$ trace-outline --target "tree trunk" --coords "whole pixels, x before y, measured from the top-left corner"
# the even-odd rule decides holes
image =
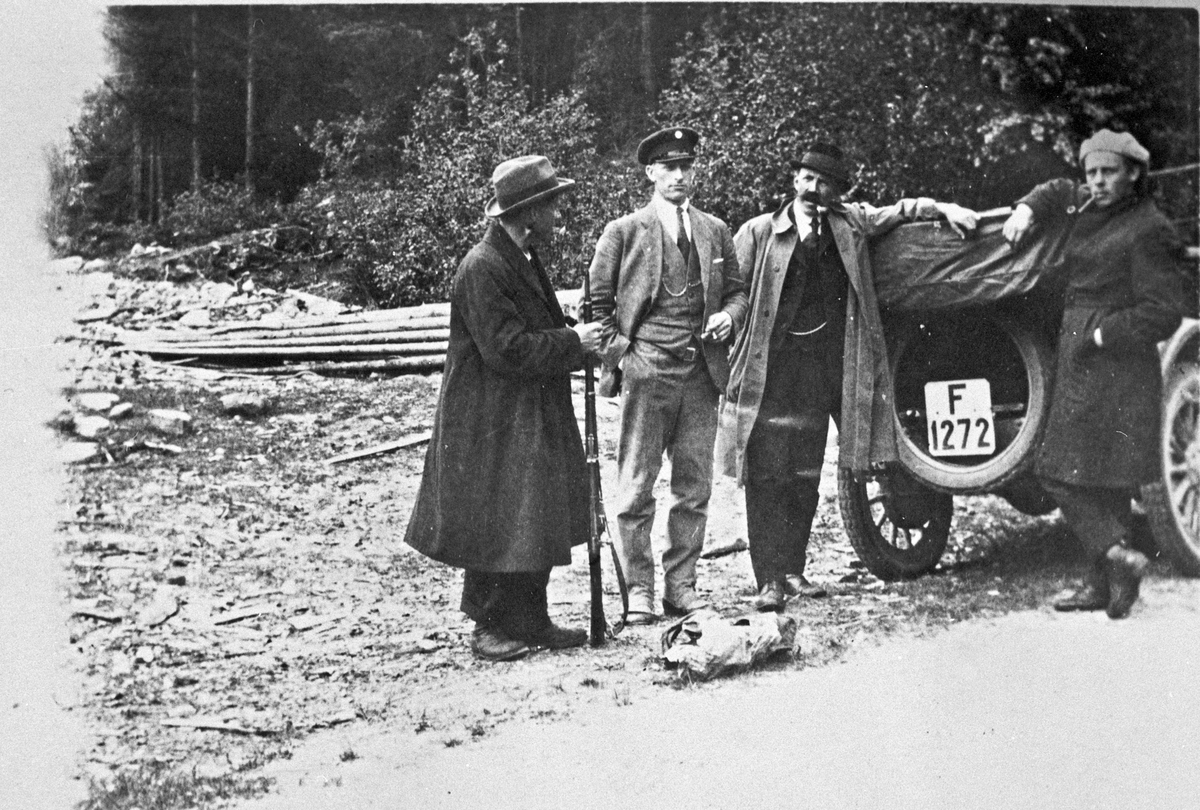
[[[649,2],[643,2],[641,6],[641,69],[643,89],[647,96],[648,106],[653,107],[654,100],[657,93],[657,87],[656,76],[654,67],[652,43],[653,25],[651,8]]]
[[[156,134],[150,134],[147,139],[146,173],[147,177],[145,186],[146,196],[145,200],[146,210],[146,222],[153,224],[156,220],[156,213],[154,207],[156,195],[155,153],[158,145]]]
[[[245,173],[245,188],[251,192],[255,191],[252,171],[255,143],[254,128],[255,106],[255,79],[254,75],[255,65],[254,33],[255,17],[254,5],[247,8],[248,27],[247,32],[246,93],[245,157],[244,169]]]
[[[199,90],[200,76],[198,34],[198,11],[193,8],[191,12],[191,58],[192,64],[191,87],[191,122],[192,126],[191,141],[191,152],[192,172],[191,187],[193,191],[197,191],[201,184],[200,125],[200,111]]]
[[[155,164],[154,170],[157,180],[155,206],[155,223],[161,223],[164,215],[165,205],[165,189],[163,165],[163,137],[161,133],[155,136],[154,160]]]
[[[515,6],[515,25],[516,47],[517,71],[519,83],[525,86],[526,82],[526,66],[525,43],[523,24],[523,7],[519,4]]]
[[[142,209],[141,204],[143,188],[143,177],[144,153],[142,137],[142,131],[140,123],[135,117],[133,124],[133,150],[131,170],[131,194],[132,212],[134,223],[142,224]]]

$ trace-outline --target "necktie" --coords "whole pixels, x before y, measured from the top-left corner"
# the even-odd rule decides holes
[[[808,245],[815,248],[819,240],[819,233],[820,221],[819,216],[810,217],[809,223],[810,230],[804,241]]]
[[[677,238],[676,242],[686,264],[689,259],[690,253],[690,243],[687,236],[683,209],[677,206]]]

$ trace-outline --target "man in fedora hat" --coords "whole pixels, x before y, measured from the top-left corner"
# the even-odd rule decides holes
[[[663,609],[667,615],[682,615],[705,605],[696,590],[696,565],[704,541],[713,470],[713,452],[719,397],[728,377],[728,344],[746,316],[746,297],[728,225],[690,205],[699,133],[687,127],[670,127],[646,137],[639,146],[636,155],[655,191],[648,206],[607,224],[599,241],[589,270],[595,314],[602,327],[600,353],[605,365],[599,392],[606,396],[622,393],[621,430],[618,451],[618,548],[628,585],[630,624],[655,622],[655,574],[651,535],[656,506],[652,491],[666,453],[671,461],[671,505],[662,562],[664,570]]]
[[[571,548],[588,540],[588,487],[584,453],[571,399],[570,371],[581,368],[586,354],[599,348],[599,324],[568,326],[536,249],[552,240],[559,198],[575,181],[559,178],[545,156],[524,156],[500,163],[492,177],[495,193],[484,209],[491,221],[483,237],[461,262],[452,282],[449,344],[443,380],[421,484],[404,541],[435,560],[465,569],[461,609],[476,622],[471,649],[486,660],[513,660],[538,647],[557,649],[584,644],[586,631],[559,627],[548,616],[546,589],[551,568],[571,562]]]
[[[730,473],[745,483],[748,538],[752,564],[759,592],[757,607],[765,611],[782,609],[788,596],[821,596],[825,591],[804,576],[808,539],[818,503],[818,488],[830,416],[840,423],[840,448],[844,461],[871,451],[871,412],[857,413],[860,403],[871,404],[875,381],[887,371],[866,240],[907,221],[945,216],[958,233],[975,228],[975,212],[927,198],[905,199],[884,208],[841,201],[851,184],[851,169],[839,147],[818,142],[790,163],[795,196],[773,213],[763,214],[745,223],[734,237],[739,261],[750,273],[750,320],[735,342],[722,426],[721,446],[729,449]],[[855,396],[843,398],[843,379]]]

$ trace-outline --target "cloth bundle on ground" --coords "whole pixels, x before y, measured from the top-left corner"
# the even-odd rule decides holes
[[[681,618],[665,630],[662,637],[662,657],[669,667],[675,667],[698,682],[747,670],[778,652],[794,650],[796,623],[794,617],[773,613],[760,613],[731,620],[723,618],[711,610],[700,610]]]

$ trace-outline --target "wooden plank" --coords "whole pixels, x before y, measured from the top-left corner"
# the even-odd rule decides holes
[[[348,461],[388,453],[397,450],[426,443],[431,440],[431,432],[426,432],[413,435],[394,441],[354,451],[326,459],[324,463],[331,464],[342,463]]]
[[[273,731],[262,729],[253,729],[227,722],[218,717],[208,716],[199,716],[190,718],[165,718],[160,721],[161,725],[169,727],[190,728],[200,730],[215,730],[245,735],[274,733]]]
[[[288,347],[311,347],[374,345],[378,344],[447,342],[449,338],[449,328],[443,329],[403,331],[390,330],[385,332],[362,334],[322,336],[306,336],[228,340],[204,340],[153,342],[134,342],[125,344],[127,348],[148,353],[190,353],[197,350],[222,349],[268,349]]]
[[[391,372],[410,373],[438,371],[444,367],[446,358],[445,354],[433,354],[411,357],[396,357],[374,360],[308,361],[299,361],[283,365],[263,366],[244,366],[238,368],[241,374],[249,376],[276,375],[292,375],[306,373],[329,374],[354,374],[378,372],[382,373]],[[215,362],[209,359],[210,365]]]
[[[421,343],[392,343],[359,345],[256,347],[245,348],[237,347],[222,348],[197,346],[182,344],[152,344],[134,347],[127,345],[124,349],[154,355],[201,358],[212,358],[217,357],[251,359],[261,357],[283,357],[317,359],[321,358],[382,356],[389,355],[426,355],[447,352],[449,342],[443,341]]]

